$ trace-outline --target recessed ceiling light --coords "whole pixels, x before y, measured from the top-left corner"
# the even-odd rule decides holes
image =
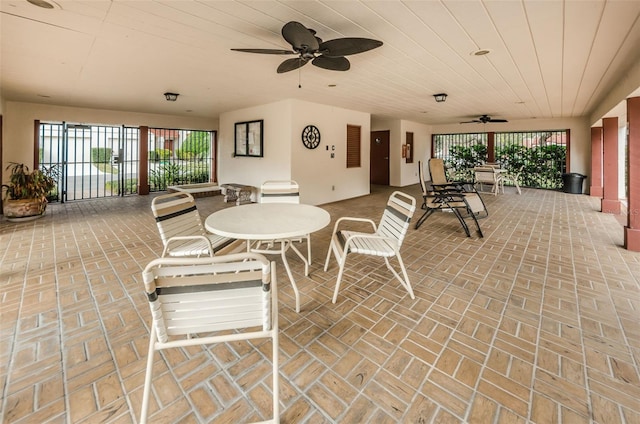
[[[50,0],[28,0],[26,1],[35,6],[46,9],[61,9],[61,7],[56,3]]]
[[[470,55],[479,56],[483,56],[488,54],[492,51],[489,49],[479,49],[470,53],[472,54]]]

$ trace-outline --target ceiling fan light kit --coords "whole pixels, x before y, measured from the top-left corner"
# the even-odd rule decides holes
[[[179,95],[178,93],[165,92],[164,95],[166,100],[169,101],[175,102],[177,99]]]
[[[292,50],[274,49],[230,49],[236,51],[250,53],[282,55],[297,55],[298,57],[284,60],[277,69],[277,73],[283,73],[298,69],[310,62],[315,66],[328,70],[341,71],[346,71],[350,69],[350,62],[345,56],[361,53],[380,47],[383,43],[377,40],[362,38],[355,38],[349,37],[330,40],[325,42],[317,36],[315,30],[307,28],[299,22],[291,21],[284,25],[282,29],[282,37],[292,46]]]

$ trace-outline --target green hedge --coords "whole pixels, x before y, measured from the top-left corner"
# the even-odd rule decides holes
[[[520,172],[519,185],[530,187],[552,189],[559,189],[563,186],[562,175],[566,169],[566,147],[562,145],[547,145],[528,147],[518,144],[514,144],[501,148],[496,148],[495,159],[503,168],[513,172]],[[482,144],[467,146],[452,146],[449,150],[450,157],[446,163],[451,179],[472,179],[473,175],[472,169],[476,166],[485,163],[487,159],[487,147]]]
[[[107,163],[111,161],[113,150],[112,148],[96,147],[91,148],[91,161],[94,163]]]

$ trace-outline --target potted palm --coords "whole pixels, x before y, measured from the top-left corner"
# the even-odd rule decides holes
[[[10,172],[9,183],[1,186],[6,189],[3,204],[3,211],[5,216],[8,220],[17,221],[37,218],[45,214],[47,202],[47,196],[56,187],[56,181],[51,169],[45,172],[38,170],[30,171],[26,165],[12,162],[7,168]]]

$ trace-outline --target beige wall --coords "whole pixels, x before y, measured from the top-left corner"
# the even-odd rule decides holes
[[[307,102],[290,99],[274,103],[223,113],[220,117],[219,140],[219,179],[221,183],[234,182],[259,187],[265,180],[293,179],[301,185],[301,202],[309,204],[321,204],[363,195],[369,194],[369,159],[370,114]],[[247,157],[233,157],[235,123],[260,119],[264,120],[263,158]],[[362,126],[362,167],[346,169],[346,124]],[[301,137],[302,129],[308,125],[315,125],[321,133],[321,144],[315,149],[308,149],[302,144]]]
[[[414,139],[414,154],[413,163],[406,163],[406,159],[400,158],[400,182],[399,186],[404,186],[418,183],[418,161],[426,162],[431,156],[431,146],[432,126],[404,120],[401,123],[401,142],[406,143],[406,132],[412,132]]]
[[[259,187],[265,179],[291,179],[291,149],[289,144],[291,121],[291,106],[289,101],[281,101],[274,103],[224,113],[220,115],[219,141],[218,148],[219,160],[218,177],[219,183],[237,183]],[[263,157],[233,157],[234,145],[235,123],[258,120],[264,120],[263,137]]]
[[[292,100],[292,111],[291,134],[288,140],[292,150],[292,178],[301,185],[301,201],[305,203],[321,204],[370,194],[370,142],[371,120],[370,114],[351,110],[308,102]],[[347,125],[361,126],[361,168],[346,168],[346,131]],[[319,129],[321,136],[320,145],[315,149],[307,149],[301,141],[302,130],[308,125],[314,125]]]
[[[431,141],[431,126],[406,120],[382,119],[372,119],[372,131],[384,131],[388,130],[390,133],[390,176],[389,180],[391,186],[400,187],[418,183],[418,161],[424,161],[430,157]],[[413,132],[414,136],[414,163],[406,163],[406,159],[402,157],[402,145],[406,143],[406,132]]]
[[[302,202],[320,204],[369,194],[369,167],[370,131],[375,130],[390,130],[391,139],[390,166],[390,185],[400,187],[417,183],[417,160],[426,161],[430,156],[431,134],[436,133],[458,133],[476,131],[517,131],[571,128],[571,171],[590,175],[590,129],[587,118],[525,120],[499,124],[479,124],[430,126],[409,121],[389,119],[371,119],[370,114],[361,112],[296,100],[285,100],[280,102],[224,113],[219,120],[104,110],[77,108],[15,102],[0,102],[4,119],[3,150],[3,170],[11,162],[22,162],[31,165],[33,156],[33,120],[62,121],[114,125],[150,126],[193,129],[218,130],[219,150],[218,178],[220,182],[235,182],[258,186],[267,179],[296,179],[301,185]],[[234,123],[264,118],[264,158],[233,158]],[[362,129],[362,168],[345,169],[346,124],[360,125]],[[302,145],[300,137],[303,128],[310,124],[316,125],[321,133],[321,145],[312,151]],[[401,148],[407,131],[414,133],[414,164],[408,164],[401,156]],[[336,158],[329,158],[332,151]]]

